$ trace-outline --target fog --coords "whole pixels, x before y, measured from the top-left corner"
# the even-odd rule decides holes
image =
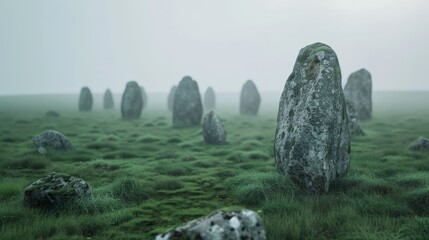
[[[350,73],[364,67],[372,73],[374,91],[388,91],[429,90],[429,82],[426,77],[429,36],[428,1],[420,0],[322,0],[289,1],[275,0],[221,0],[213,1],[191,0],[171,1],[163,0],[149,1],[77,0],[69,1],[47,0],[1,0],[0,5],[0,95],[78,93],[83,85],[90,87],[94,93],[102,93],[107,87],[116,93],[122,92],[128,80],[136,80],[149,92],[165,93],[185,75],[189,75],[198,81],[201,93],[210,85],[218,92],[239,92],[242,85],[247,79],[253,79],[261,92],[280,92],[292,68],[299,51],[303,47],[314,42],[323,42],[335,49],[340,61],[344,85]]]

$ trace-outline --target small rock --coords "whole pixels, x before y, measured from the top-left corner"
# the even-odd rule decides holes
[[[58,112],[51,110],[47,112],[46,112],[45,116],[48,117],[52,117],[56,118],[60,117],[60,114]]]
[[[74,148],[72,144],[67,137],[60,133],[60,132],[53,130],[47,130],[36,136],[32,139],[34,145],[38,148],[53,149],[53,150],[66,151],[73,150]]]
[[[261,98],[256,86],[252,80],[248,80],[243,86],[240,97],[240,114],[243,115],[257,115],[261,101]]]
[[[240,240],[245,239],[262,240],[266,240],[266,235],[262,218],[254,211],[243,209],[244,210],[230,211],[219,211],[202,218],[191,221],[184,225],[166,233],[156,236],[156,240],[164,240],[187,239],[198,240],[196,239],[205,240]]]
[[[89,196],[91,195],[91,190],[88,184],[82,179],[65,174],[52,172],[46,177],[40,179],[33,183],[24,190],[24,200],[27,205],[34,207],[40,207],[52,205],[57,205],[62,204],[72,199],[77,198]]]
[[[138,119],[140,118],[143,106],[143,99],[141,93],[141,89],[138,84],[138,83],[134,81],[131,81],[127,83],[126,88],[124,92],[122,97],[121,110],[122,118],[125,119]]]
[[[79,101],[79,110],[82,111],[91,111],[92,109],[93,103],[93,99],[92,94],[89,88],[87,87],[83,87],[81,90]]]
[[[429,151],[429,139],[425,138],[422,136],[416,140],[416,141],[412,143],[409,147],[410,150],[418,150]]]
[[[202,126],[203,132],[203,136],[206,143],[211,144],[225,144],[226,142],[226,133],[223,122],[221,120],[214,112],[214,111],[209,112],[204,118]]]

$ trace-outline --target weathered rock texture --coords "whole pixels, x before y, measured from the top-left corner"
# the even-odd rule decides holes
[[[170,240],[181,239],[198,240],[196,239],[205,240],[241,240],[245,239],[262,240],[266,240],[266,235],[263,224],[263,220],[257,213],[250,210],[242,209],[244,210],[232,211],[228,212],[220,211],[205,217],[192,221],[181,227],[163,234],[157,236],[155,240]]]
[[[349,167],[350,143],[350,136],[348,126],[348,120],[345,101],[341,83],[341,72],[336,53],[328,46],[321,43],[315,43],[300,50],[293,71],[287,80],[280,102],[277,120],[278,124],[275,137],[275,159],[279,170],[310,193],[328,192],[330,183],[338,177],[346,174]]]
[[[410,150],[419,150],[428,151],[429,153],[429,139],[425,138],[421,136],[416,141],[412,143],[409,147]]]
[[[110,89],[107,89],[104,95],[104,100],[103,105],[104,109],[113,109],[114,105],[114,102],[113,95]]]
[[[40,179],[33,183],[24,190],[24,200],[27,205],[34,207],[39,207],[62,204],[70,200],[77,198],[89,196],[91,195],[91,190],[88,184],[82,179],[65,174],[52,172],[46,177]]]
[[[346,100],[347,113],[348,117],[349,125],[349,131],[352,136],[363,136],[365,135],[362,129],[361,129],[359,120],[353,102],[349,101],[351,100]]]
[[[220,118],[216,115],[214,111],[210,111],[204,118],[202,126],[203,132],[203,136],[206,143],[211,144],[225,144],[226,142],[226,131],[224,127],[224,125]]]
[[[203,112],[202,102],[197,82],[190,77],[186,75],[180,82],[177,88],[174,96],[173,113],[173,126],[178,127],[196,126],[200,124]]]
[[[169,93],[167,102],[168,106],[168,110],[171,111],[173,110],[174,98],[177,87],[178,86],[173,86],[170,91],[170,93]]]
[[[145,87],[140,87],[142,96],[143,106],[143,110],[147,105],[148,97],[146,92],[144,88]]]
[[[82,111],[91,111],[92,109],[93,103],[93,99],[92,94],[89,88],[87,87],[83,87],[81,90],[80,94],[79,103],[79,110]]]
[[[363,120],[372,119],[372,84],[371,75],[366,69],[362,69],[351,74],[344,89],[344,94],[346,99],[352,101],[354,105],[358,115],[358,119]]]
[[[125,119],[138,119],[140,118],[143,106],[143,99],[141,94],[141,90],[137,82],[133,81],[131,81],[127,83],[126,88],[122,96],[121,109],[122,118]]]
[[[261,101],[261,98],[256,86],[253,82],[252,80],[248,80],[243,86],[240,97],[240,114],[243,115],[257,115]]]
[[[72,144],[67,137],[60,133],[60,132],[53,130],[47,130],[36,136],[32,139],[34,145],[38,148],[51,149],[61,151],[66,151],[73,150],[74,148]]]
[[[210,87],[206,90],[204,98],[204,106],[206,111],[214,110],[216,105],[216,98],[215,93],[212,87]]]

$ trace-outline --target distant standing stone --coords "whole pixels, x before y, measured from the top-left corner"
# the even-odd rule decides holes
[[[203,136],[206,143],[211,144],[225,144],[226,142],[226,133],[223,122],[221,120],[215,113],[214,111],[210,111],[204,118],[202,126],[203,130]]]
[[[204,104],[205,110],[210,111],[210,110],[214,110],[216,105],[216,98],[215,93],[212,87],[210,87],[206,90],[204,98]]]
[[[144,87],[141,86],[140,88],[141,90],[143,104],[143,108],[144,110],[147,105],[148,97],[146,92],[144,88]]]
[[[186,75],[180,82],[177,88],[174,96],[173,111],[173,126],[178,127],[196,126],[200,124],[203,112],[202,102],[197,82],[190,77]]]
[[[354,106],[353,102],[349,101],[351,100],[346,100],[347,113],[348,117],[349,127],[349,131],[352,136],[363,136],[365,135],[363,131],[360,126],[360,122],[358,118],[357,113]]]
[[[360,120],[366,120],[372,118],[372,84],[371,75],[366,69],[362,69],[351,74],[344,89],[345,98],[353,102]]]
[[[73,150],[74,148],[72,144],[66,136],[59,132],[54,130],[47,130],[36,136],[32,139],[34,145],[38,148],[51,149],[61,151],[66,151]]]
[[[259,108],[261,100],[261,98],[256,86],[253,82],[252,80],[248,80],[243,86],[241,93],[240,100],[240,114],[243,115],[257,115]]]
[[[429,139],[425,138],[421,136],[416,141],[412,143],[409,147],[410,150],[418,150],[429,151]]]
[[[174,98],[177,87],[177,86],[174,85],[171,89],[169,94],[168,97],[167,103],[168,105],[168,110],[171,111],[173,110]]]
[[[56,118],[60,117],[60,114],[58,112],[50,110],[51,111],[46,112],[45,116],[48,117],[52,117]]]
[[[79,110],[82,111],[91,111],[92,109],[93,103],[93,99],[92,94],[89,88],[87,87],[83,87],[81,90],[79,101]]]
[[[346,174],[349,168],[350,140],[346,107],[341,81],[341,72],[337,56],[333,49],[322,43],[315,43],[300,50],[293,71],[287,80],[280,101],[278,115],[278,123],[275,138],[275,158],[277,166],[282,173],[289,177],[308,192],[313,193],[327,192],[331,182],[338,177]]]
[[[138,119],[140,118],[143,106],[143,99],[141,94],[141,90],[137,82],[133,81],[131,81],[127,83],[126,88],[124,92],[122,97],[121,110],[122,118],[125,119]]]
[[[54,205],[58,205],[63,204],[72,199],[83,197],[91,196],[91,190],[88,184],[82,179],[65,174],[61,173],[57,173],[53,172],[46,177],[40,179],[36,181],[29,186],[24,190],[24,200],[26,204],[32,207],[44,207]]]
[[[241,240],[245,239],[262,240],[266,240],[266,234],[262,218],[254,211],[243,209],[244,210],[230,211],[219,211],[205,217],[188,222],[186,225],[182,226],[163,234],[157,235],[156,240],[169,240],[184,239],[195,240],[199,239],[204,240]]]
[[[106,109],[113,109],[114,105],[114,102],[113,95],[110,89],[107,89],[104,95],[104,105],[103,103],[104,109],[108,110]]]

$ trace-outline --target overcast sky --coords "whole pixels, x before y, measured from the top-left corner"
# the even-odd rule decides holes
[[[425,0],[214,0],[67,0],[0,0],[0,95],[58,93],[79,93],[81,86],[88,86],[95,92],[103,92],[108,86],[115,92],[122,92],[128,80],[134,79],[144,86],[148,92],[166,92],[184,76],[189,75],[198,81],[202,93],[210,85],[217,91],[240,91],[242,84],[248,79],[253,79],[261,91],[281,91],[287,78],[291,72],[299,50],[306,45],[316,42],[323,42],[331,46],[338,55],[345,84],[350,73],[363,67],[372,72],[374,90],[429,90],[429,1]]]

